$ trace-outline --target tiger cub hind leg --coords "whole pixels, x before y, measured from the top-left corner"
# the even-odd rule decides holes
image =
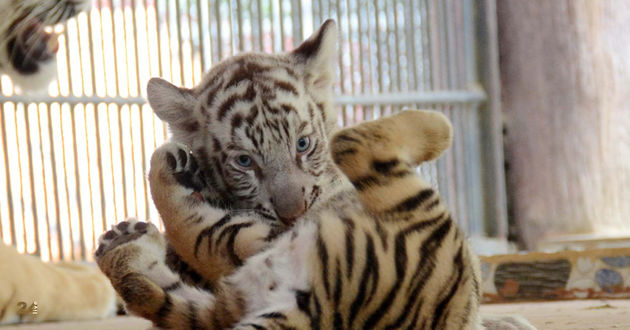
[[[415,327],[435,329],[476,329],[479,325],[478,317],[480,272],[475,258],[463,234],[451,217],[440,197],[433,187],[417,174],[416,166],[423,162],[439,157],[450,144],[452,136],[451,125],[446,117],[434,111],[405,111],[396,115],[361,124],[340,131],[331,140],[331,149],[333,160],[356,188],[362,206],[381,227],[396,233],[396,266],[398,279],[410,278],[412,285],[400,291],[416,293],[400,298],[409,309],[415,311],[396,318],[391,325],[394,329],[410,323]],[[411,320],[404,317],[415,313],[418,317]],[[367,321],[375,322],[377,317],[374,313]],[[408,251],[420,251],[412,258]],[[418,278],[424,279],[416,283]]]
[[[400,211],[405,211],[412,206],[425,202],[434,206],[439,202],[429,185],[415,176],[415,167],[425,161],[436,159],[450,145],[452,138],[452,128],[448,119],[440,113],[433,111],[408,110],[390,117],[380,119],[341,130],[331,140],[330,146],[333,160],[350,180],[359,193],[363,206],[372,213],[379,213],[392,210],[398,202],[408,201],[400,205]]]
[[[421,163],[439,157],[452,141],[452,129],[448,119],[438,112],[411,110],[342,130],[331,139],[331,149],[333,160],[350,180],[358,191],[363,207],[381,219],[391,220],[402,219],[420,221],[440,219],[438,223],[448,226],[454,234],[450,244],[441,244],[440,249],[446,253],[461,252],[459,260],[464,263],[463,269],[467,279],[461,282],[460,301],[471,304],[464,308],[469,313],[462,313],[462,319],[469,318],[468,326],[476,329],[509,330],[529,330],[536,329],[528,321],[519,316],[480,316],[477,309],[480,294],[479,281],[480,273],[477,258],[468,246],[465,239],[450,217],[446,208],[433,188],[415,173],[415,167]],[[447,264],[434,266],[447,274],[457,273]],[[443,237],[450,237],[445,233]]]
[[[100,243],[95,255],[98,265],[110,280],[113,286],[125,302],[128,311],[148,319],[160,328],[175,329],[199,328],[222,329],[232,324],[239,318],[242,308],[239,296],[226,285],[219,283],[214,294],[186,284],[181,278],[166,265],[166,241],[153,224],[131,220],[122,222],[101,236]]]

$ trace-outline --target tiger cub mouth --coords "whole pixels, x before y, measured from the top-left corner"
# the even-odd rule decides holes
[[[9,30],[9,38],[6,49],[8,53],[9,60],[14,69],[23,74],[32,74],[37,72],[40,65],[53,59],[59,48],[58,39],[58,35],[52,32],[52,29],[46,27],[39,18],[21,18],[14,22]]]

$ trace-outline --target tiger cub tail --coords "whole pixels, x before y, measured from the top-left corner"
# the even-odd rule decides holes
[[[407,110],[393,116],[363,123],[354,127],[343,129],[333,136],[331,143],[331,152],[334,161],[356,188],[366,211],[379,213],[391,210],[405,211],[407,205],[415,205],[432,198],[433,192],[429,184],[415,175],[415,167],[421,163],[438,158],[450,145],[452,140],[452,127],[447,117],[436,111]]]

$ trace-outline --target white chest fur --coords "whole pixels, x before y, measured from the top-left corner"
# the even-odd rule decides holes
[[[296,225],[293,230],[279,237],[270,248],[248,259],[245,265],[229,278],[246,296],[247,318],[273,311],[286,311],[297,307],[295,296],[297,290],[310,290],[309,269],[309,261],[311,254],[315,252],[315,242],[317,235],[317,225],[312,222],[305,221]]]

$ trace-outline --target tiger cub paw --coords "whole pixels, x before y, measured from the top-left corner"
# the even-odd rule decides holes
[[[386,174],[404,169],[409,166],[400,159],[398,147],[390,144],[389,137],[385,133],[381,131],[379,126],[358,125],[358,126],[343,129],[333,136],[331,140],[330,147],[333,160],[342,171],[354,184],[356,180],[372,179],[376,180],[375,176]]]
[[[161,191],[167,194],[173,193],[178,194],[172,190],[177,186],[185,188],[186,193],[199,200],[204,200],[204,196],[201,193],[205,186],[197,160],[186,146],[182,144],[174,142],[167,142],[154,151],[151,160],[151,168],[149,178],[151,185],[152,191]]]
[[[149,239],[150,245],[163,245],[163,239],[157,228],[152,224],[145,222],[141,222],[134,219],[128,219],[117,224],[110,230],[101,235],[99,239],[99,246],[95,254],[96,259],[98,260],[104,257],[104,255],[116,248],[127,243],[139,243],[134,241],[136,241],[142,238],[141,242]]]
[[[435,159],[441,155],[450,146],[452,139],[452,127],[447,117],[440,113],[435,111],[406,110],[389,117],[383,117],[373,121],[365,122],[353,127],[342,129],[331,140],[330,147],[333,159],[342,171],[351,179],[361,178],[365,179],[372,175],[380,175],[395,176],[424,162]]]
[[[150,223],[128,220],[118,224],[99,238],[99,246],[95,254],[99,267],[110,280],[111,284],[124,301],[127,311],[154,321],[160,320],[160,312],[164,306],[173,303],[169,300],[169,295],[174,294],[181,296],[180,291],[188,289],[177,274],[170,270],[166,263],[166,241],[156,227]],[[200,293],[196,290],[192,290],[193,298],[199,298]]]
[[[162,274],[164,269],[168,269],[165,264],[166,256],[166,240],[153,224],[138,221],[131,219],[122,222],[113,227],[99,238],[99,246],[95,254],[96,261],[103,272],[111,279],[120,279],[130,273],[138,273],[146,276],[155,282],[164,282],[164,277],[173,277],[168,274]]]

